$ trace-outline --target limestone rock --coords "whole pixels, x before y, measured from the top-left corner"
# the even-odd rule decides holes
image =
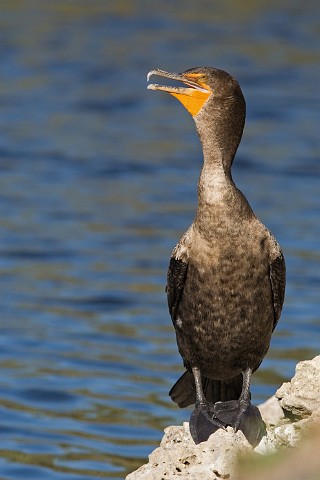
[[[188,480],[198,480],[202,478],[208,480],[224,479],[229,478],[233,471],[239,454],[247,454],[253,450],[240,430],[236,434],[230,426],[225,430],[220,429],[216,432],[205,442],[195,445],[190,435],[188,422],[181,427],[173,426],[165,428],[165,434],[161,442],[161,446],[149,455],[149,463],[141,467],[136,471],[126,477],[126,480],[170,480],[174,478],[188,478]]]
[[[297,365],[295,375],[291,381],[283,384],[278,390],[276,394],[259,407],[262,417],[266,424],[267,430],[259,445],[253,450],[241,431],[235,433],[230,426],[225,430],[219,429],[205,442],[195,445],[189,431],[189,424],[185,423],[181,426],[173,426],[165,428],[165,434],[159,447],[150,454],[148,463],[126,477],[126,480],[213,480],[233,478],[239,455],[263,455],[285,450],[298,444],[304,433],[318,423],[320,426],[320,355],[312,360],[301,362]],[[318,435],[318,446],[320,436]]]
[[[301,438],[301,434],[303,427],[298,421],[297,423],[289,423],[273,428],[267,428],[266,434],[261,441],[254,451],[262,455],[269,455],[296,445]]]
[[[278,399],[274,396],[272,396],[262,404],[258,407],[260,411],[262,417],[265,423],[269,425],[277,425],[285,419],[285,416]]]
[[[267,458],[263,459],[256,456],[255,458],[249,457],[243,458],[241,464],[238,466],[236,480],[315,480],[320,478],[320,458],[319,454],[320,448],[320,424],[314,423],[307,436],[304,434],[301,440],[294,448],[284,450],[279,454],[273,457],[271,461]]]
[[[312,414],[320,411],[320,356],[316,356],[313,360],[303,361],[297,364],[295,374],[291,381],[283,384],[276,393],[276,396],[279,400],[280,405],[285,412],[289,412],[298,418],[307,418]]]

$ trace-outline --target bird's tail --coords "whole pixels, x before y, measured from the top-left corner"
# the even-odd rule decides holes
[[[204,394],[207,400],[212,403],[220,401],[238,400],[242,390],[242,385],[243,379],[241,373],[232,378],[227,380],[215,380],[202,376],[202,385]],[[169,394],[172,400],[182,408],[195,404],[196,401],[195,386],[194,378],[192,372],[186,371],[178,380],[174,385],[170,391]]]

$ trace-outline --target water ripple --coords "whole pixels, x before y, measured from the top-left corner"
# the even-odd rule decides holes
[[[154,67],[180,71],[193,66],[211,64],[232,72],[241,82],[247,101],[248,112],[245,133],[234,167],[234,177],[260,218],[272,229],[285,251],[288,273],[286,304],[268,356],[254,377],[253,396],[256,404],[271,395],[280,383],[292,375],[296,361],[318,355],[319,307],[319,141],[318,137],[319,33],[315,0],[299,9],[290,2],[252,3],[229,1],[218,4],[188,2],[152,2],[152,8],[143,1],[39,2],[31,1],[18,4],[7,2],[1,10],[0,55],[1,74],[0,155],[0,269],[1,279],[0,394],[1,436],[0,465],[1,479],[23,479],[74,480],[96,478],[119,479],[142,463],[161,437],[163,428],[187,420],[191,411],[178,409],[168,398],[168,391],[183,369],[167,308],[164,288],[168,258],[176,241],[193,219],[196,202],[196,186],[201,163],[201,149],[191,119],[174,99],[146,91],[146,72]]]

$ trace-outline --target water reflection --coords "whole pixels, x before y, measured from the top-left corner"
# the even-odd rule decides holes
[[[275,335],[271,351],[255,377],[254,401],[263,401],[284,380],[292,374],[296,361],[318,354],[319,223],[318,218],[319,179],[318,136],[319,32],[317,28],[316,1],[302,7],[290,3],[238,2],[153,2],[151,6],[143,0],[39,3],[32,0],[28,2],[3,2],[1,15],[0,142],[0,255],[2,326],[0,340],[1,384],[0,401],[2,441],[0,455],[0,471],[4,478],[78,479],[83,478],[120,478],[141,464],[159,440],[164,426],[183,422],[190,415],[169,402],[167,392],[182,370],[165,301],[164,287],[168,256],[178,237],[192,221],[195,207],[197,178],[201,163],[201,152],[191,119],[173,99],[147,93],[145,75],[153,66],[178,71],[192,66],[211,64],[229,70],[240,80],[248,102],[248,120],[244,137],[235,166],[234,177],[260,217],[275,233],[284,248],[288,267],[288,285],[285,311]]]

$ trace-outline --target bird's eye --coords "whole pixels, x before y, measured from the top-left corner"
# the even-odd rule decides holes
[[[202,83],[207,83],[208,78],[207,75],[204,74],[198,77],[198,81]]]

